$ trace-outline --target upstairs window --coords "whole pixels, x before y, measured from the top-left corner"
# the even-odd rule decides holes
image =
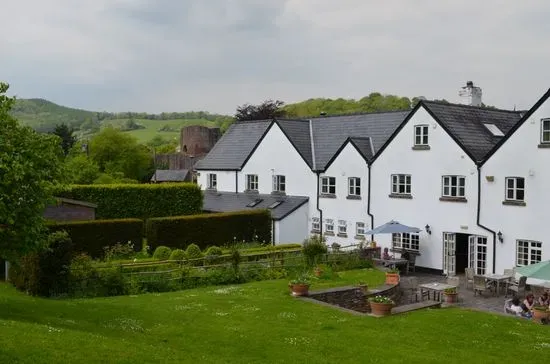
[[[345,220],[338,220],[338,234],[347,234],[347,224]]]
[[[286,177],[283,175],[274,175],[273,178],[273,192],[285,193],[286,189]]]
[[[541,122],[541,143],[546,144],[546,143],[550,143],[550,119],[542,119]]]
[[[246,189],[250,191],[258,191],[258,175],[257,175],[250,174],[246,175]]]
[[[312,220],[312,231],[315,232],[319,232],[320,230],[320,218],[318,217],[313,217]]]
[[[442,176],[442,196],[444,197],[465,198],[465,176]]]
[[[365,223],[363,222],[356,222],[356,235],[360,236],[365,235]]]
[[[336,193],[336,178],[334,177],[321,177],[321,194],[328,195],[335,195]]]
[[[216,189],[217,187],[217,175],[212,173],[208,173],[210,174],[207,174],[207,188],[210,189]]]
[[[351,196],[360,196],[361,194],[361,182],[360,178],[356,177],[351,177],[349,178],[348,179],[348,195]]]
[[[417,146],[427,146],[428,144],[428,132],[429,128],[428,125],[416,125],[415,128],[415,134],[414,145]]]
[[[391,194],[402,195],[411,195],[411,175],[399,174],[395,174],[391,176],[392,185],[391,188]]]
[[[524,201],[525,193],[525,179],[521,177],[508,177],[505,179],[506,187],[506,194],[505,199],[508,201]]]

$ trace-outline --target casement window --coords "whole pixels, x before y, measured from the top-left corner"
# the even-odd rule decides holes
[[[507,177],[505,180],[506,187],[505,196],[505,200],[510,201],[524,201],[525,193],[525,179],[521,177]]]
[[[442,197],[448,197],[465,198],[465,176],[442,176]]]
[[[321,177],[321,194],[328,195],[335,195],[336,193],[336,178],[334,177]]]
[[[524,266],[533,264],[541,262],[542,258],[542,242],[526,240],[517,240],[517,245],[516,266]]]
[[[392,236],[392,249],[404,249],[408,250],[419,251],[419,234],[411,233],[393,233]]]
[[[275,192],[284,193],[286,190],[286,177],[283,175],[274,175],[273,178],[273,192]]]
[[[334,232],[334,220],[332,219],[325,219],[325,229],[326,233],[331,234],[335,233]]]
[[[217,187],[217,175],[212,173],[208,173],[210,174],[207,174],[207,188],[210,189],[216,189]]]
[[[321,231],[320,230],[320,218],[318,217],[313,217],[312,220],[312,231],[317,232]]]
[[[363,222],[356,222],[356,235],[360,236],[365,235],[365,223]]]
[[[429,128],[428,125],[416,125],[414,129],[415,129],[415,136],[414,145],[417,146],[427,146],[428,144],[428,132]]]
[[[411,195],[411,175],[399,174],[391,175],[391,193],[401,195]]]
[[[348,178],[348,195],[351,196],[360,196],[361,194],[361,181],[359,177],[352,177]]]
[[[541,143],[543,144],[550,143],[550,119],[542,119],[541,122]]]
[[[347,234],[347,222],[344,220],[338,220],[338,234]]]
[[[258,191],[258,175],[251,174],[247,174],[249,175],[246,175],[246,190],[251,191]]]

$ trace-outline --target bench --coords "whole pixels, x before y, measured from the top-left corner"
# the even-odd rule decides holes
[[[420,302],[398,306],[392,309],[392,315],[395,314],[399,314],[417,310],[428,308],[440,308],[441,306],[441,302],[429,300],[425,300]]]

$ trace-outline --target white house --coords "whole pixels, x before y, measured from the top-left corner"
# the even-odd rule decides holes
[[[493,269],[494,232],[477,223],[478,193],[478,165],[492,148],[520,119],[520,113],[469,106],[435,102],[422,101],[415,108],[375,157],[372,166],[371,189],[372,193],[371,202],[375,225],[380,225],[394,219],[404,224],[421,228],[422,232],[418,234],[407,234],[379,235],[373,238],[381,245],[396,251],[407,250],[418,255],[416,259],[417,265],[450,274],[464,272],[465,267],[474,267],[479,274],[490,273]]]
[[[510,267],[527,265],[550,259],[550,226],[544,217],[550,203],[550,89],[524,116],[521,120],[494,149],[482,166],[480,221],[497,232],[496,271],[500,272]]]

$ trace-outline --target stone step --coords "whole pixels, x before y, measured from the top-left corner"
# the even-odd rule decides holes
[[[409,304],[398,306],[392,309],[392,314],[399,314],[426,308],[440,308],[441,306],[441,302],[434,301],[430,300],[426,300],[420,302]]]

